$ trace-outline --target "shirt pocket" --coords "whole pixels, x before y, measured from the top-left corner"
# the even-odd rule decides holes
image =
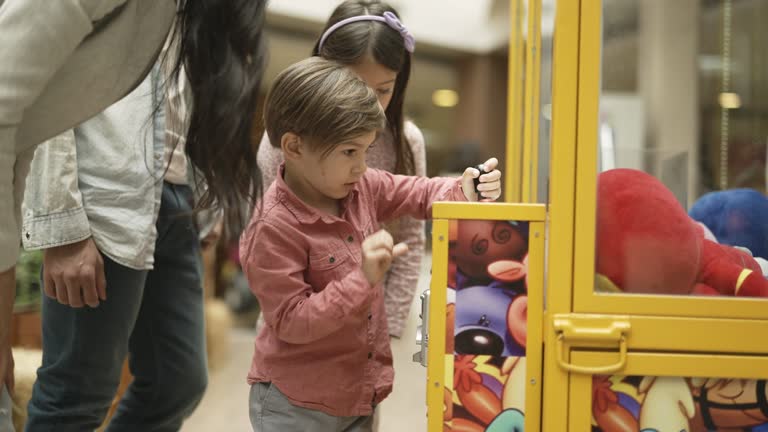
[[[308,281],[315,292],[321,292],[330,282],[342,280],[347,274],[353,270],[355,263],[345,245],[333,243],[330,248],[310,252],[309,259],[309,270],[307,276]]]

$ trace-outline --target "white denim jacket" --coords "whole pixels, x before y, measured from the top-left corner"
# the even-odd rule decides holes
[[[26,249],[44,249],[76,242],[92,236],[99,250],[121,265],[136,269],[152,269],[156,234],[155,223],[159,209],[163,180],[165,142],[164,103],[155,111],[160,96],[159,75],[157,66],[131,93],[88,121],[40,145],[36,152],[27,181],[27,190],[22,212],[23,216],[22,240]]]
[[[40,145],[35,154],[27,181],[23,213],[22,241],[27,250],[45,249],[76,242],[92,236],[100,251],[121,265],[140,270],[153,268],[156,233],[155,223],[158,215],[164,175],[170,158],[179,158],[177,173],[187,178],[173,178],[172,183],[191,185],[196,199],[208,188],[201,174],[187,168],[190,164],[184,155],[184,149],[191,95],[183,69],[175,86],[166,89],[164,85],[170,73],[170,68],[162,69],[160,59],[151,72],[131,93],[88,121]],[[200,239],[204,238],[222,218],[221,210],[202,210],[195,213]],[[160,57],[166,60],[165,66],[174,64],[174,58],[165,56],[171,48],[167,42]]]

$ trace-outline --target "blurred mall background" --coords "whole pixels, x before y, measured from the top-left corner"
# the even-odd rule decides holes
[[[458,169],[468,163],[478,163],[486,156],[495,155],[502,159],[505,146],[506,108],[506,84],[509,35],[509,0],[497,0],[447,1],[443,0],[395,0],[390,2],[399,12],[404,23],[415,35],[417,42],[404,112],[424,131],[427,147],[428,171],[431,176],[443,171]],[[267,23],[270,57],[264,84],[265,89],[279,72],[287,66],[309,55],[330,13],[339,2],[335,0],[281,0],[271,2]],[[463,156],[464,160],[457,160],[457,155]]]
[[[659,177],[686,207],[707,191],[743,187],[766,191],[766,148],[768,144],[768,31],[768,0],[603,0],[600,141],[601,168],[636,167]],[[518,175],[520,166],[504,166],[506,141],[522,140],[522,135],[507,136],[507,90],[525,88],[524,61],[518,63],[517,81],[508,83],[510,38],[528,42],[525,14],[529,0],[390,0],[417,39],[405,112],[425,133],[428,175],[456,172],[496,155],[507,175]],[[234,322],[222,332],[209,334],[209,343],[219,352],[212,354],[210,387],[202,403],[183,430],[187,432],[206,431],[226,425],[226,430],[248,430],[246,374],[253,348],[254,326],[258,309],[231,257],[238,233],[230,229],[229,238],[208,255],[207,293],[224,305]],[[263,92],[282,68],[309,55],[324,23],[339,0],[271,0],[267,22],[269,57]],[[413,306],[405,337],[393,341],[397,378],[393,395],[382,407],[382,432],[425,430],[424,368],[411,362],[418,310]],[[536,48],[541,56],[538,123],[539,151],[538,202],[546,202],[551,119],[552,38],[556,13],[556,0],[541,1],[541,44]],[[39,316],[34,260],[30,258],[28,286],[20,287],[18,311],[19,322]],[[424,258],[419,292],[429,285],[430,256]],[[523,17],[511,27],[510,5],[518,5]],[[35,327],[20,332],[35,344]],[[527,127],[522,118],[514,118],[519,133]]]

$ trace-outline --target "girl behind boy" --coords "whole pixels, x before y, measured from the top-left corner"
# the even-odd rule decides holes
[[[394,244],[391,234],[378,230],[380,224],[405,215],[428,219],[433,201],[478,200],[472,180],[480,175],[479,193],[488,200],[500,197],[500,175],[495,158],[485,162],[486,175],[468,167],[461,178],[429,178],[394,175],[381,170],[367,170],[365,154],[385,125],[385,114],[373,90],[345,66],[314,56],[289,67],[278,76],[266,99],[264,119],[270,141],[281,148],[285,161],[263,198],[261,211],[256,211],[241,240],[240,252],[251,289],[259,300],[267,324],[259,331],[248,381],[251,385],[250,416],[255,432],[371,431],[373,410],[391,391],[394,374],[381,283],[394,258],[408,251],[406,244]]]

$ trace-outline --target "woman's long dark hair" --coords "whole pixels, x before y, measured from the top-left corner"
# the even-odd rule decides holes
[[[410,144],[404,134],[404,125],[403,104],[411,67],[411,55],[405,48],[403,37],[396,31],[384,23],[372,21],[360,21],[345,25],[337,29],[326,39],[320,53],[318,40],[312,54],[353,66],[369,56],[376,62],[398,73],[391,100],[385,112],[389,130],[393,137],[397,154],[396,173],[413,175],[415,172],[413,155]],[[346,18],[362,15],[382,15],[388,11],[399,16],[394,8],[384,2],[372,0],[347,0],[339,5],[333,12],[325,26],[323,33],[331,26]]]
[[[256,150],[251,137],[259,90],[265,64],[266,50],[263,31],[267,0],[178,0],[179,8],[174,30],[178,52],[171,79],[174,84],[182,70],[186,73],[192,97],[185,145],[187,154],[192,163],[205,179],[207,187],[198,204],[199,209],[217,207],[224,210],[227,224],[242,224],[252,204],[256,202],[261,192],[261,174],[257,165]]]

